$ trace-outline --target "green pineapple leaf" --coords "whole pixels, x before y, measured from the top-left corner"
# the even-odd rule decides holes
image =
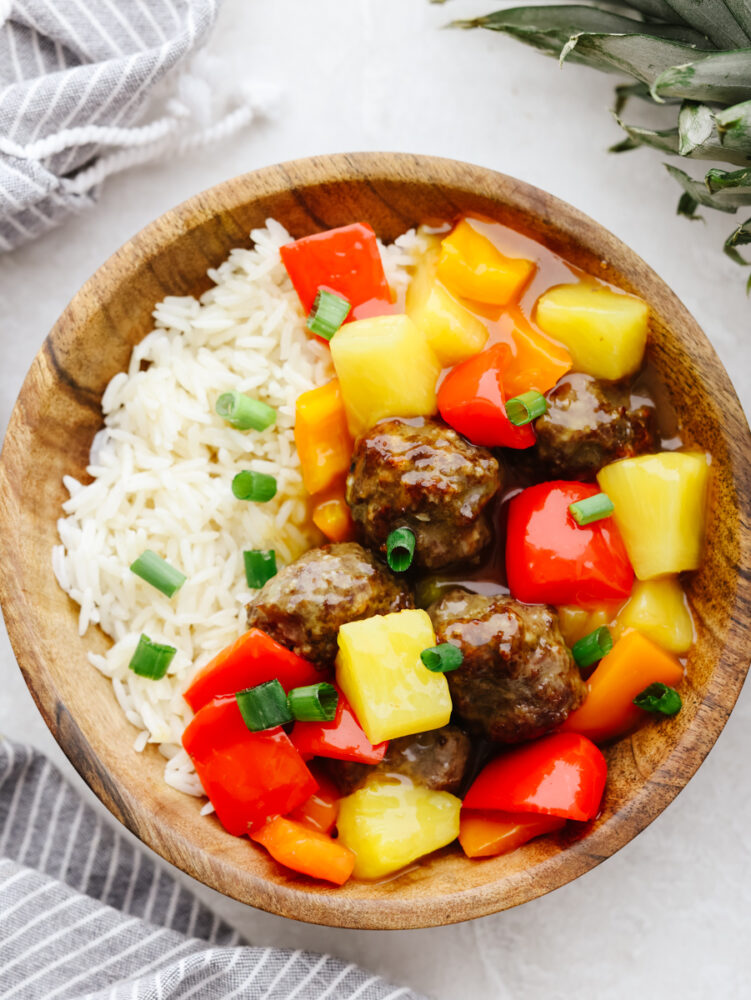
[[[658,101],[666,97],[673,97],[729,104],[751,100],[751,49],[739,49],[730,51],[711,53],[693,61],[677,62],[665,68],[651,82],[652,96]]]

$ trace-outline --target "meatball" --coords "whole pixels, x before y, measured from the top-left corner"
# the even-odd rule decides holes
[[[343,795],[348,795],[364,784],[369,776],[375,774],[400,774],[412,779],[414,783],[431,789],[456,793],[460,787],[469,762],[471,746],[470,739],[458,726],[448,725],[438,729],[392,740],[382,761],[377,765],[331,760],[327,768]]]
[[[499,463],[487,449],[473,445],[439,420],[426,420],[418,425],[392,419],[379,423],[356,441],[346,496],[364,543],[385,554],[388,533],[400,526],[408,526],[416,536],[414,565],[429,569],[476,561],[492,537],[486,507],[501,487]]]
[[[538,456],[554,474],[569,478],[593,476],[602,466],[614,460],[652,451],[656,446],[655,412],[653,407],[645,404],[632,409],[629,387],[624,383],[608,383],[582,373],[571,373],[561,379],[547,395],[548,411],[535,422]]]
[[[337,631],[343,623],[413,607],[412,597],[402,584],[377,562],[372,555],[356,543],[328,545],[310,550],[270,579],[247,606],[247,626],[259,628],[296,653],[323,669],[331,666],[337,653]]]
[[[504,595],[486,596],[456,589],[449,592],[429,609],[438,643],[451,642],[462,650],[464,657],[462,665],[447,675],[455,712],[470,729],[497,742],[515,743],[536,738],[560,725],[572,710],[580,706],[585,694],[585,686],[561,634],[556,613],[549,606],[528,606]]]

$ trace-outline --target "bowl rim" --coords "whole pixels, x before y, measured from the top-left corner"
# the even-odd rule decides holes
[[[401,153],[343,153],[286,161],[231,178],[191,197],[152,221],[110,256],[74,296],[40,349],[49,351],[62,328],[85,324],[102,302],[96,290],[122,278],[124,268],[131,271],[212,216],[229,212],[248,201],[248,190],[237,181],[253,181],[265,195],[335,183],[348,179],[376,183],[381,179],[477,189],[514,196],[509,203],[540,220],[542,211],[555,218],[554,228],[590,250],[607,240],[609,248],[659,287],[687,332],[680,337],[698,340],[729,399],[742,433],[726,442],[738,501],[739,558],[733,612],[728,632],[737,640],[716,665],[693,723],[655,770],[643,782],[628,803],[595,830],[566,849],[564,861],[559,855],[540,864],[535,879],[519,872],[512,892],[497,881],[445,896],[421,899],[419,905],[398,899],[350,899],[343,907],[331,893],[304,892],[254,876],[252,905],[277,914],[331,926],[359,928],[415,928],[449,924],[495,912],[539,896],[573,880],[619,850],[664,810],[696,771],[719,736],[738,697],[749,665],[741,651],[739,610],[751,607],[751,491],[738,488],[751,482],[751,433],[734,389],[710,342],[677,297],[642,259],[601,225],[561,200],[525,182],[485,168],[445,158]],[[163,817],[139,812],[138,800],[120,795],[115,777],[92,770],[86,755],[96,755],[82,731],[66,711],[54,710],[45,689],[55,685],[38,650],[27,648],[28,633],[24,621],[25,590],[8,557],[10,546],[10,499],[0,501],[0,599],[11,643],[32,696],[58,744],[81,776],[115,816],[151,848],[191,876],[228,895],[234,895],[231,868],[221,860],[211,868],[200,864],[201,848],[174,831]],[[9,420],[6,443],[20,421],[19,412],[33,372],[33,363]],[[0,460],[0,495],[7,495],[9,487],[5,445]],[[305,916],[297,914],[304,899]]]

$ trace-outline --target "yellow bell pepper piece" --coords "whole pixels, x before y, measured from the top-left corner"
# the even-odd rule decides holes
[[[607,287],[593,282],[558,285],[542,295],[536,305],[536,321],[543,332],[564,344],[572,356],[574,369],[599,378],[617,380],[635,372],[641,364],[646,346],[648,327],[648,307],[644,301],[634,296],[618,293]]]
[[[366,786],[340,801],[337,825],[339,834],[337,842],[355,853],[354,877],[362,879],[377,879],[397,870],[419,858],[452,842],[459,835],[461,800],[452,794],[382,778],[372,778]]]
[[[693,622],[682,587],[676,578],[668,577],[663,579],[636,582],[629,600],[618,614],[614,629],[616,637],[629,628],[635,628],[668,651],[679,655],[688,652],[694,640]]]
[[[621,534],[636,575],[641,581],[697,568],[701,560],[709,470],[707,458],[703,453],[662,452],[617,461],[601,469],[597,477],[600,487],[610,498],[614,505],[614,518]]]
[[[453,366],[482,351],[488,337],[488,331],[484,324],[448,292],[436,278],[438,250],[425,253],[419,264],[407,292],[406,301],[406,313],[423,332],[442,366],[447,367]]]
[[[338,632],[339,653],[336,662],[336,678],[369,740],[372,744],[441,727],[449,722],[452,705],[447,680],[443,674],[430,672],[422,663],[419,653],[436,644],[432,623],[426,611],[411,609],[344,624]]]
[[[350,430],[353,435],[358,435],[383,418],[397,416],[405,417],[430,416],[436,413],[436,383],[441,371],[441,365],[430,346],[426,336],[407,315],[384,315],[352,322],[339,329],[330,341],[331,355],[339,381]]]
[[[337,477],[346,474],[350,463],[353,447],[338,381],[334,379],[322,387],[303,393],[297,398],[294,434],[305,488],[311,494],[317,493],[329,487]]]
[[[479,232],[466,220],[462,220],[448,236],[442,240],[437,272],[439,280],[455,295],[483,303],[504,305],[517,296],[534,271],[536,266],[532,261],[519,258],[510,258],[501,253],[490,240]]]

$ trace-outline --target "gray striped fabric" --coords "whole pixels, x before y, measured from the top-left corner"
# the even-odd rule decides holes
[[[0,250],[7,250],[44,233],[70,213],[90,205],[104,176],[174,147],[191,147],[190,109],[177,102],[149,125],[132,126],[157,82],[196,48],[213,24],[218,0],[0,0]],[[239,107],[223,123],[196,123],[213,138],[235,130],[253,117],[252,107]]]
[[[81,800],[47,759],[31,748],[0,739],[0,997],[4,1000],[188,1000],[228,1000],[233,997],[260,1000],[421,1000],[411,989],[393,987],[353,965],[325,956],[243,945],[235,931],[208,910],[163,867],[134,847]]]

